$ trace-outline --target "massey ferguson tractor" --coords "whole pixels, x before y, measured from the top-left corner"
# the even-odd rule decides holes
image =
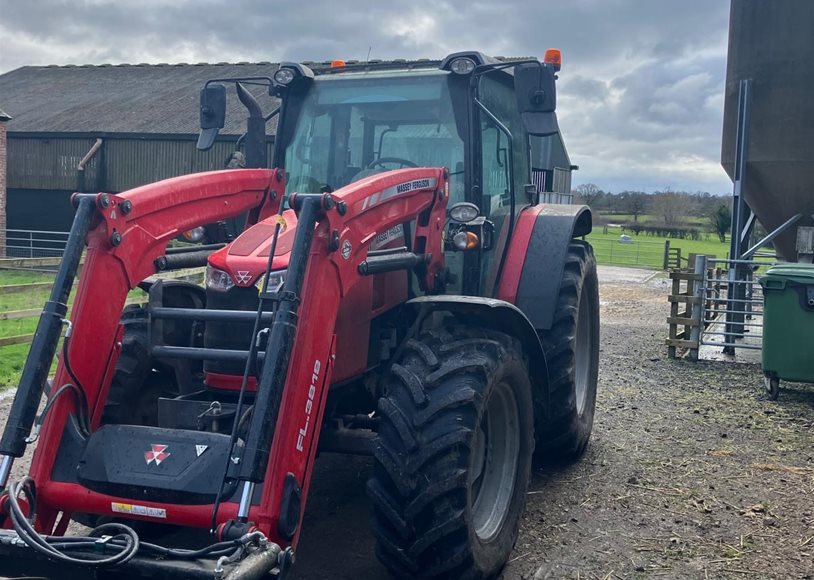
[[[249,116],[236,168],[177,177],[121,193],[74,194],[75,218],[50,299],[45,305],[0,443],[0,575],[69,578],[246,579],[288,575],[294,562],[315,462],[321,451],[372,456],[369,493],[377,557],[392,575],[402,578],[493,578],[499,574],[516,543],[533,458],[563,461],[581,456],[589,440],[594,415],[599,351],[598,283],[592,248],[581,239],[593,227],[587,207],[542,203],[558,170],[552,150],[562,146],[555,110],[558,52],[537,59],[505,61],[466,51],[435,62],[344,65],[316,69],[284,62],[272,77],[210,80],[201,91],[201,150],[211,146],[226,117],[227,85],[235,89]],[[205,286],[159,277],[162,272],[206,265]],[[260,84],[281,102],[266,115],[255,97]],[[266,160],[265,125],[277,115],[272,162]],[[178,236],[203,228],[210,236],[203,244],[181,245]],[[34,453],[27,476],[12,468],[30,446]],[[124,306],[137,287],[149,294],[143,304]],[[84,263],[70,310],[67,303],[83,255]]]

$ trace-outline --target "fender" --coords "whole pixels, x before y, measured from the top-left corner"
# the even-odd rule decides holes
[[[525,208],[518,218],[497,292],[497,298],[516,305],[524,314],[536,330],[547,330],[551,328],[562,278],[565,258],[571,239],[591,233],[592,227],[592,211],[585,205],[542,204]]]
[[[184,297],[188,297],[190,301],[200,302],[199,308],[203,308],[206,302],[206,293],[204,288],[200,285],[183,279],[160,279],[154,276],[150,276],[138,284],[138,288],[149,294],[152,287],[160,280],[161,280],[164,293],[171,293],[176,302]],[[167,305],[177,306],[169,303]]]
[[[505,301],[492,298],[456,295],[426,295],[409,300],[406,304],[434,312],[439,311],[446,312],[473,320],[489,328],[517,337],[521,342],[528,355],[530,376],[534,391],[535,398],[540,397],[547,417],[549,406],[549,380],[548,367],[543,349],[535,328],[523,312],[514,305]]]

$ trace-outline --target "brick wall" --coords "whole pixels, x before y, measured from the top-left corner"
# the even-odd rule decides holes
[[[6,120],[0,112],[0,257],[6,257],[6,218],[7,196],[6,183],[7,185],[7,135]]]

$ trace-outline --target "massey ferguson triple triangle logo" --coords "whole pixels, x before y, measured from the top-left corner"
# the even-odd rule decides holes
[[[145,452],[144,457],[148,465],[153,462],[157,465],[159,465],[166,459],[171,455],[165,451],[168,447],[167,445],[155,444],[151,444],[151,451]]]

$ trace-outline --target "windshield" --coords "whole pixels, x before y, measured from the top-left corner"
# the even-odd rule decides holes
[[[463,196],[463,142],[455,123],[446,72],[434,71],[420,74],[382,75],[343,75],[318,77],[305,97],[292,138],[285,150],[285,165],[288,177],[287,191],[311,192],[332,191],[372,174],[404,167],[447,167],[450,171],[450,192],[453,197]]]

